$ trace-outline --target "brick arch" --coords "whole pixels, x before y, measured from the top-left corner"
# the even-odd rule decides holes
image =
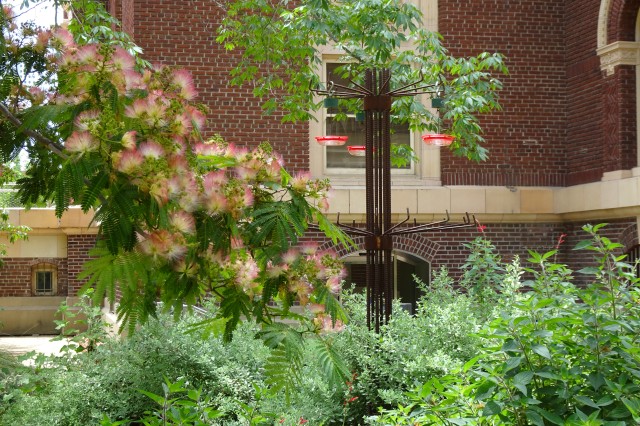
[[[640,0],[602,0],[602,4],[609,4],[606,8],[608,13],[606,17],[606,45],[616,41],[635,41],[635,33],[637,16],[640,9]],[[603,9],[601,5],[601,14]]]
[[[637,223],[632,223],[621,231],[617,237],[617,241],[621,243],[623,246],[622,250],[625,252],[638,245],[638,228]]]
[[[411,255],[430,263],[435,259],[436,255],[440,249],[442,245],[430,240],[422,234],[412,234],[410,235],[398,236],[394,238],[394,249]],[[355,250],[341,246],[338,250],[337,254],[339,258],[344,258],[364,250],[364,236],[353,237],[354,242],[358,248]],[[331,241],[327,241],[320,246],[321,250],[335,249],[335,245]]]
[[[603,131],[602,150],[602,163],[603,171],[627,170],[638,166],[638,143],[637,130],[636,59],[637,51],[628,44],[636,40],[636,29],[638,13],[640,9],[640,0],[601,0],[598,24],[598,46],[601,59],[601,66],[604,72],[602,86],[602,111],[601,124]]]
[[[44,264],[48,264],[53,265],[57,267],[61,266],[62,262],[62,259],[58,258],[37,258],[30,261],[29,261],[28,265],[31,267],[38,265]]]

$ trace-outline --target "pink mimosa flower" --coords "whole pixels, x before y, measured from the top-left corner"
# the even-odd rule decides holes
[[[137,72],[133,70],[125,70],[123,73],[125,81],[126,90],[139,89],[143,88],[142,76]]]
[[[192,213],[196,211],[200,207],[201,203],[200,196],[196,191],[186,191],[181,195],[179,202],[180,206],[186,211]]]
[[[167,107],[164,102],[163,98],[151,98],[148,103],[147,112],[148,116],[145,121],[148,125],[161,127],[166,125],[167,121],[165,115]]]
[[[165,205],[169,198],[168,183],[166,179],[161,179],[155,181],[150,188],[149,193],[155,200],[160,206]]]
[[[187,234],[193,234],[195,231],[195,221],[194,217],[190,214],[184,211],[178,211],[172,213],[170,217],[170,221],[172,226],[176,228],[180,232]]]
[[[40,31],[37,36],[37,38],[35,46],[35,50],[39,52],[43,52],[46,48],[52,36],[52,35],[51,31]]]
[[[173,137],[174,150],[173,152],[177,155],[182,156],[186,153],[187,145],[183,137],[177,135]]]
[[[65,27],[60,27],[55,30],[52,36],[52,40],[60,46],[64,48],[64,49],[68,49],[75,46],[75,42],[74,41],[73,36]]]
[[[179,89],[180,96],[187,100],[193,100],[197,96],[197,92],[195,86],[192,76],[187,70],[178,70],[174,72],[172,81]]]
[[[102,60],[102,56],[98,54],[98,49],[97,45],[93,44],[87,44],[79,47],[75,55],[76,60],[78,64],[87,65],[94,65],[98,62]]]
[[[327,287],[331,293],[335,294],[339,294],[342,288],[342,277],[334,275],[330,277],[327,281]]]
[[[141,242],[141,247],[144,252],[154,257],[161,257],[172,261],[177,260],[182,257],[186,252],[186,248],[184,244],[184,238],[179,234],[173,234],[166,230],[163,229],[152,232],[147,239]]]
[[[325,312],[325,305],[321,304],[317,304],[311,303],[312,304],[308,304],[307,307],[311,313],[316,314],[320,314]]]
[[[191,106],[187,106],[186,111],[187,115],[193,124],[196,130],[201,130],[204,126],[206,122],[206,117],[201,111],[196,108]]]
[[[123,173],[130,174],[139,168],[142,164],[144,160],[143,156],[136,150],[123,150],[116,164],[116,169]]]
[[[215,191],[219,191],[220,187],[228,183],[228,179],[225,172],[222,170],[217,171],[213,171],[206,174],[203,180],[204,193],[208,194]]]
[[[301,245],[301,252],[306,255],[313,255],[317,253],[318,251],[318,247],[316,243],[310,242],[306,242]]]
[[[189,166],[186,157],[183,155],[172,155],[169,159],[168,164],[171,169],[177,174],[182,175],[189,171]]]
[[[318,202],[318,208],[324,212],[327,212],[329,209],[329,202],[327,197],[322,197]]]
[[[85,131],[86,132],[73,132],[65,142],[65,147],[69,152],[78,153],[93,152],[97,151],[99,147],[99,143],[90,133]]]
[[[164,157],[165,153],[164,148],[157,142],[152,140],[148,140],[140,145],[138,149],[142,156],[146,158],[157,159]]]
[[[115,69],[123,71],[133,71],[135,67],[135,58],[127,51],[123,48],[119,46],[116,46],[113,55],[111,59]]]
[[[85,131],[92,130],[90,129],[99,123],[99,119],[100,115],[99,111],[93,110],[82,111],[74,120],[74,124],[77,130],[81,131]]]
[[[124,112],[126,117],[133,118],[140,118],[144,116],[144,115],[148,113],[148,101],[145,99],[136,99],[132,104],[127,106]]]
[[[250,187],[246,186],[244,190],[244,195],[243,200],[242,200],[245,207],[249,207],[253,205],[254,201],[254,196],[253,192]]]
[[[297,172],[292,178],[290,183],[292,188],[301,191],[305,191],[310,180],[310,174],[307,172]]]
[[[137,132],[135,131],[127,131],[123,136],[121,140],[121,142],[124,148],[131,150],[136,148],[136,138]]]
[[[192,124],[188,117],[184,114],[178,114],[173,121],[173,130],[176,134],[180,136],[187,136],[192,129]]]
[[[294,249],[290,249],[282,256],[282,260],[285,264],[289,265],[293,263],[297,260],[299,256],[299,252]]]
[[[203,204],[209,213],[214,214],[222,212],[227,210],[228,206],[227,198],[221,193],[217,191],[213,191],[207,194],[205,199],[203,200]]]

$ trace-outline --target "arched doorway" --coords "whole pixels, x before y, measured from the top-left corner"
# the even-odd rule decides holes
[[[399,299],[401,304],[404,309],[413,314],[415,311],[417,302],[421,294],[420,289],[416,282],[415,277],[425,283],[429,283],[430,279],[430,264],[423,259],[415,255],[398,250],[394,250],[392,254],[393,264],[394,294],[394,299]],[[354,291],[359,292],[366,292],[366,258],[364,253],[355,253],[343,258],[347,272],[347,276],[345,279],[346,287],[354,286]]]

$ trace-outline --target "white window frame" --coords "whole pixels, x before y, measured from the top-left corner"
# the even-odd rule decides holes
[[[326,108],[320,108],[309,123],[309,137],[310,155],[309,168],[311,175],[315,178],[331,178],[333,184],[360,186],[364,185],[364,168],[333,168],[327,167],[326,148],[318,144],[314,137],[326,135],[326,120],[328,116]],[[418,159],[417,163],[413,161],[410,169],[392,169],[392,186],[441,186],[440,173],[440,147],[425,144],[421,141],[419,132],[411,132],[411,145]],[[332,47],[324,47],[320,49],[323,57],[323,65],[318,71],[323,82],[326,75],[326,64],[339,62],[344,53]],[[315,100],[320,103],[323,98],[319,96]],[[428,95],[419,95],[424,97],[424,101],[428,100]],[[345,146],[345,155],[349,155],[346,151]]]

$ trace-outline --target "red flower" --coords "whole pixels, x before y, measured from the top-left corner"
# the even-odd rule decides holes
[[[484,232],[487,227],[484,225],[478,224],[477,227],[478,232],[484,233]]]
[[[554,248],[559,249],[560,245],[564,243],[565,241],[565,237],[567,237],[567,234],[563,233],[559,236],[559,237],[557,241],[556,247]]]
[[[301,425],[308,423],[308,420],[307,420],[302,417],[301,416],[298,424]]]
[[[358,396],[354,396],[344,401],[344,404],[345,406],[352,402],[356,401],[358,398]]]

